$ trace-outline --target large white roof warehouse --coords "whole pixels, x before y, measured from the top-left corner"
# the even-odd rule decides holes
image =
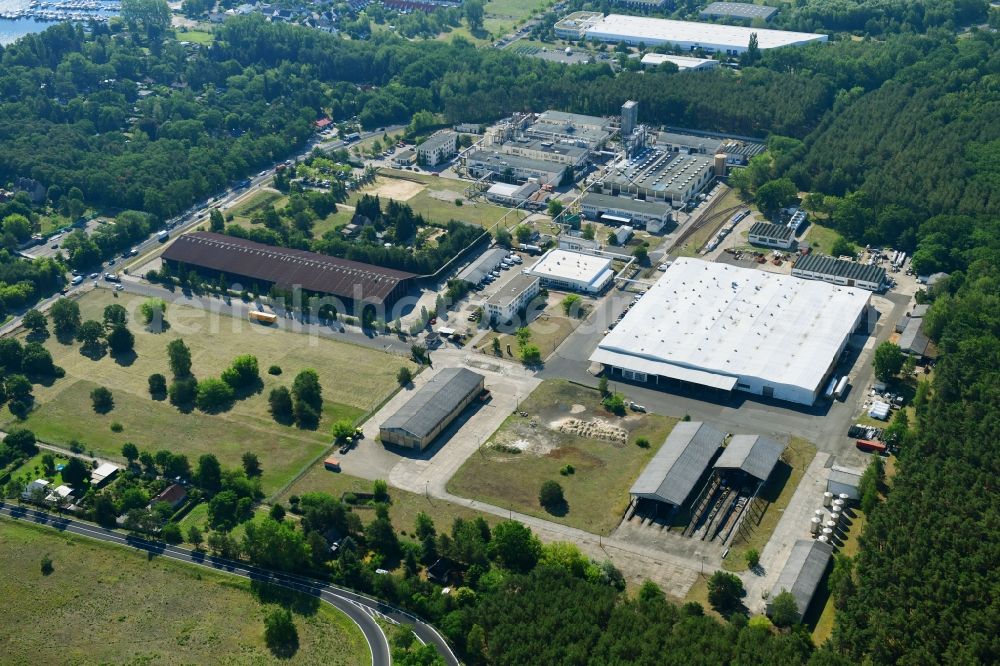
[[[599,344],[589,360],[603,364],[608,372],[629,379],[659,383],[674,380],[725,390],[739,390],[802,404],[814,403],[853,331],[865,320],[870,296],[868,291],[696,259],[678,258],[610,333]]]
[[[576,23],[585,39],[616,43],[623,42],[632,45],[656,46],[669,43],[683,49],[692,50],[700,48],[708,52],[718,51],[735,56],[747,50],[751,34],[756,33],[760,50],[828,41],[827,35],[687,21],[610,14],[602,18],[594,17],[589,20],[579,19]]]

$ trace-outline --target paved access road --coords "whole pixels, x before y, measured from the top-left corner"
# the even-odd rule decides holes
[[[346,614],[362,630],[371,651],[373,666],[390,666],[391,658],[387,638],[375,618],[380,618],[392,624],[405,624],[411,627],[420,642],[433,644],[448,666],[459,666],[460,663],[442,636],[432,627],[411,614],[372,598],[307,577],[277,572],[187,549],[147,540],[66,517],[53,515],[33,509],[0,501],[0,515],[16,520],[27,521],[54,529],[110,543],[114,543],[152,554],[216,570],[250,580],[277,585],[317,597]]]

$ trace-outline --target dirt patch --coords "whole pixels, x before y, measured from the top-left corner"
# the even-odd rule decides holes
[[[586,411],[586,406],[579,404],[573,404],[570,409],[570,414],[578,414],[582,413]]]
[[[442,190],[438,190],[429,192],[428,196],[438,200],[451,203],[457,200],[462,200],[464,203],[466,200],[463,194],[449,189]]]
[[[571,418],[566,418],[551,423],[550,427],[555,430],[591,439],[596,439],[610,442],[617,446],[624,446],[628,438],[628,431],[600,419],[586,420]]]
[[[365,193],[376,194],[381,198],[387,198],[399,201],[406,201],[414,197],[426,188],[423,184],[405,180],[379,177],[371,187],[365,188]]]

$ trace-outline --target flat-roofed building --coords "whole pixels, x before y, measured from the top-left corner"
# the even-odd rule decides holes
[[[491,174],[496,178],[505,181],[517,181],[522,182],[531,179],[535,179],[543,186],[548,185],[557,186],[561,180],[568,166],[552,162],[536,160],[515,155],[504,154],[494,150],[474,150],[466,155],[466,167],[471,175],[478,178]]]
[[[692,199],[715,178],[715,166],[714,155],[688,154],[666,151],[656,147],[634,158],[626,158],[613,165],[604,179],[594,185],[607,195],[630,195],[634,198],[643,198],[647,200],[661,200],[669,202],[679,208]]]
[[[527,206],[533,208],[541,204],[537,197],[533,197],[540,189],[537,182],[530,180],[523,184],[495,183],[487,190],[485,195],[487,199],[496,203],[509,206]]]
[[[679,71],[704,71],[716,69],[720,65],[719,61],[713,59],[655,53],[646,53],[641,60],[641,64],[646,67],[656,67],[668,62],[675,64]]]
[[[610,137],[613,127],[611,119],[552,110],[548,110],[539,115],[536,120],[521,131],[524,135],[533,138],[553,142],[570,143],[593,151],[602,148]]]
[[[566,165],[576,168],[582,166],[586,161],[590,153],[588,149],[572,143],[550,141],[542,139],[521,136],[511,139],[499,147],[499,151],[504,154],[515,155],[536,160]]]
[[[426,166],[434,166],[446,160],[457,152],[457,142],[458,134],[450,130],[443,130],[434,134],[416,147],[417,162]]]
[[[634,199],[630,197],[621,197],[590,192],[581,199],[581,211],[586,218],[614,226],[623,225],[642,226],[652,233],[658,233],[673,220],[671,205],[663,201]]]
[[[103,463],[91,472],[91,485],[96,488],[100,487],[111,480],[119,472],[119,467],[110,463]]]
[[[383,443],[419,450],[425,449],[484,389],[484,376],[464,368],[450,367],[440,371],[420,388],[413,396],[380,426],[380,438]]]
[[[824,575],[832,556],[833,548],[830,543],[802,539],[795,542],[790,555],[770,593],[766,607],[768,616],[772,613],[773,600],[781,593],[786,591],[792,594],[795,600],[800,619],[805,615]]]
[[[594,294],[602,292],[612,281],[611,258],[581,253],[563,249],[552,249],[545,253],[528,272],[540,279],[543,285],[562,289]]]
[[[698,13],[701,18],[724,18],[741,19],[750,21],[754,19],[769,20],[779,9],[765,5],[737,2],[712,2]]]
[[[405,149],[398,152],[393,156],[392,161],[395,165],[403,167],[415,164],[417,159],[415,150],[409,149]]]
[[[519,273],[506,282],[503,286],[488,298],[485,304],[485,312],[490,321],[497,323],[504,323],[510,321],[521,311],[527,308],[532,299],[540,293],[540,279],[536,276],[525,273]]]
[[[851,335],[866,321],[871,293],[861,289],[837,286],[764,271],[688,258],[678,258],[598,345],[589,360],[603,364],[609,375],[658,385],[693,384],[724,391],[736,390],[800,404],[812,405],[822,391]]]
[[[300,288],[308,293],[331,295],[356,306],[369,303],[387,305],[405,294],[413,274],[396,270],[301,250],[271,246],[232,236],[207,232],[195,232],[180,236],[168,246],[162,256],[164,262],[174,271],[195,270],[214,283],[221,275],[230,283],[236,281],[249,288],[256,285],[255,292],[262,293],[274,286],[284,289]]]
[[[738,470],[762,482],[767,481],[786,446],[773,438],[756,435],[734,435],[731,439],[714,465],[716,470]]]
[[[644,45],[648,47],[669,44],[684,50],[701,50],[709,53],[718,52],[734,56],[744,53],[748,48],[752,34],[756,34],[759,48],[763,50],[828,41],[828,35],[689,21],[685,21],[613,14],[605,16],[577,13],[555,24],[556,35],[567,39],[622,43],[632,46]]]
[[[833,284],[866,289],[870,291],[881,291],[887,283],[885,269],[879,265],[867,264],[815,254],[808,254],[798,258],[791,269],[791,274],[797,277],[812,280],[819,280]]]
[[[836,498],[843,494],[847,495],[848,499],[855,500],[860,500],[860,495],[859,488],[860,480],[864,470],[857,468],[843,466],[833,465],[830,470],[828,477],[826,491],[833,493]]]
[[[725,439],[724,433],[702,422],[678,422],[662,445],[644,469],[629,491],[633,499],[644,499],[679,506],[683,505],[712,461]]]
[[[773,224],[768,222],[756,222],[751,226],[748,236],[749,244],[773,248],[787,250],[798,245],[792,229],[784,225]]]
[[[673,4],[668,0],[613,0],[612,4],[616,6],[622,7],[636,11],[648,12],[653,11],[663,11]]]

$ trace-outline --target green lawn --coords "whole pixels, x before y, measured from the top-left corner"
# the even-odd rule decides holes
[[[536,345],[539,349],[543,360],[547,358],[566,338],[574,330],[578,323],[562,315],[549,314],[534,321],[527,327],[532,333],[530,344]],[[493,339],[498,338],[501,346],[501,354],[507,358],[518,358],[518,346],[516,336],[493,332],[484,337],[478,347],[489,353],[493,353]],[[508,355],[506,350],[509,344],[512,354]]]
[[[256,212],[264,208],[269,204],[273,204],[276,208],[281,206],[277,202],[285,197],[279,192],[268,189],[262,189],[251,197],[228,211],[235,217],[241,217],[249,219]]]
[[[39,453],[26,461],[19,467],[12,472],[11,478],[21,478],[25,483],[29,483],[34,480],[41,478],[49,480],[51,489],[63,484],[60,471],[56,471],[51,475],[45,474],[42,462],[42,457],[47,454],[53,455],[55,467],[68,462],[68,457],[48,451],[40,450]]]
[[[417,514],[422,511],[428,514],[434,521],[439,533],[450,532],[451,525],[455,518],[472,519],[482,516],[491,524],[501,520],[494,515],[481,513],[456,504],[390,487],[390,518],[397,532],[403,535],[412,535]],[[289,497],[294,494],[300,496],[308,492],[325,492],[339,499],[344,492],[372,492],[372,481],[326,470],[321,460],[278,498],[287,507]],[[374,510],[356,507],[354,511],[367,523],[374,518]]]
[[[826,255],[832,255],[832,249],[835,243],[842,238],[841,234],[831,228],[819,225],[813,219],[803,239],[807,244],[811,246],[813,252]]]
[[[183,32],[177,32],[177,39],[180,41],[186,41],[206,46],[210,46],[214,41],[214,36],[213,32],[194,30]]]
[[[359,628],[343,614],[315,599],[291,592],[281,598],[292,608],[299,637],[299,648],[290,659],[276,659],[264,644],[263,616],[277,605],[263,603],[247,581],[157,557],[151,558],[124,548],[5,519],[0,519],[0,609],[5,619],[2,634],[4,664],[73,663],[218,663],[359,665],[371,663],[369,649]],[[40,560],[47,554],[53,561],[53,572],[47,576],[40,573]]]
[[[512,414],[478,453],[470,457],[449,482],[448,490],[454,494],[479,500],[603,535],[610,534],[618,525],[629,500],[628,489],[672,429],[677,419],[654,414],[629,413],[625,418],[613,416],[601,408],[598,391],[562,381],[546,381],[520,403],[519,410],[527,412],[529,417]],[[559,431],[558,424],[567,419],[604,423],[627,432],[627,442],[621,443]],[[552,515],[539,505],[538,494],[542,481],[557,480],[563,487],[568,508],[563,515]],[[639,436],[648,438],[652,445],[644,450],[633,443]],[[573,474],[562,476],[559,471],[568,464],[576,468]]]
[[[50,386],[36,386],[34,392],[39,405],[23,425],[32,429],[42,441],[65,445],[75,439],[99,454],[118,459],[123,442],[130,441],[152,452],[163,449],[188,456],[193,464],[202,453],[213,452],[225,466],[238,466],[243,452],[252,450],[261,458],[265,494],[283,487],[330,444],[329,427],[334,421],[345,418],[357,421],[396,388],[395,375],[401,365],[416,369],[410,361],[353,345],[252,325],[247,322],[183,306],[169,306],[166,319],[173,325],[166,333],[152,334],[134,323],[142,298],[125,294],[117,299],[107,290],[96,290],[79,299],[83,318],[99,318],[105,305],[118,301],[130,311],[131,328],[136,338],[136,358],[125,366],[107,355],[97,361],[82,355],[78,344],[63,345],[52,337],[45,343],[67,375]],[[181,336],[192,351],[192,372],[199,378],[218,377],[238,353],[256,354],[261,370],[263,390],[235,403],[231,410],[211,416],[197,410],[184,414],[166,401],[154,401],[148,396],[147,377],[154,372],[170,375],[165,349],[168,341]],[[307,367],[317,370],[323,390],[324,410],[318,431],[303,430],[275,423],[268,412],[267,394],[278,385],[290,386],[296,373]],[[107,414],[95,414],[90,403],[89,393],[98,384],[111,388],[116,406]],[[284,371],[277,377],[265,371],[274,363]],[[0,420],[8,425],[14,420],[7,411],[2,411]],[[123,432],[115,433],[109,428],[114,421],[123,424]]]
[[[747,569],[745,555],[748,550],[755,549],[760,553],[772,534],[807,468],[815,456],[816,448],[810,443],[800,438],[793,437],[768,481],[761,490],[751,509],[753,515],[753,510],[763,507],[764,511],[758,523],[754,524],[747,539],[737,536],[723,561],[723,567],[730,571],[743,571]],[[746,520],[751,522],[751,516],[747,516]]]

